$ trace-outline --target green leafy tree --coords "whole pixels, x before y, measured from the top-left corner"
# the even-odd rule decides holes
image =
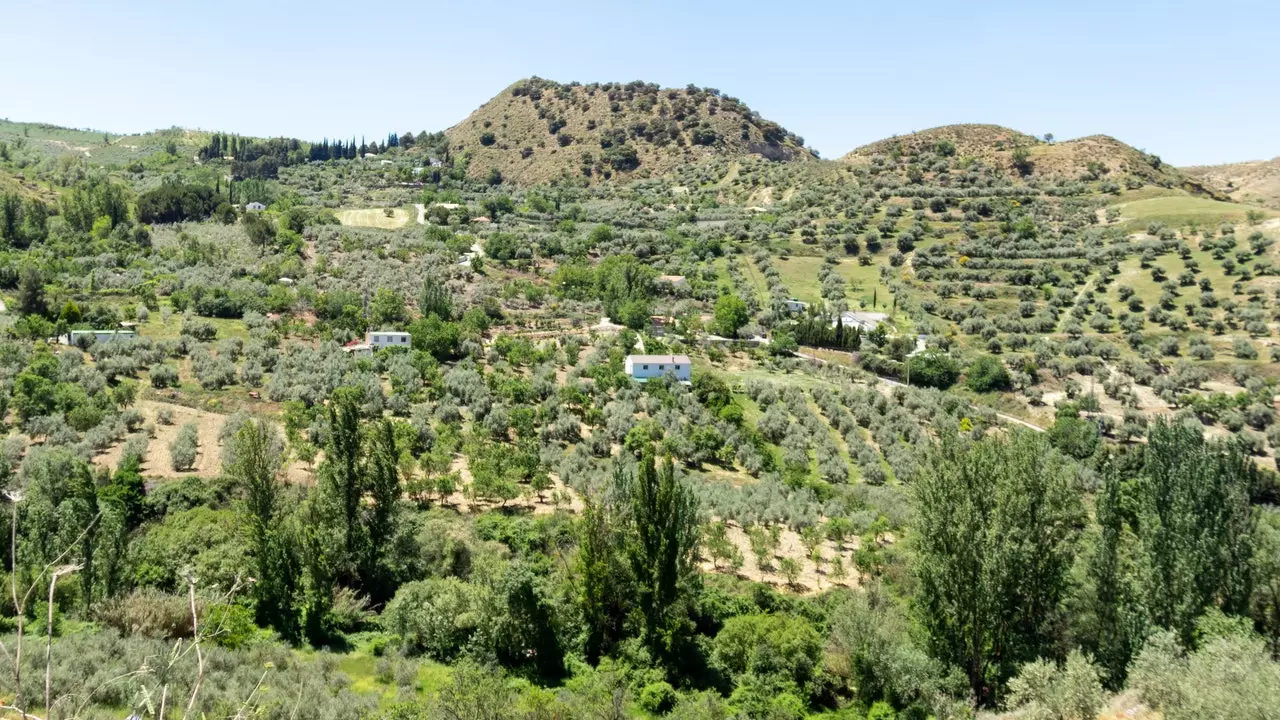
[[[259,248],[259,252],[264,252],[275,241],[277,233],[275,226],[269,218],[265,217],[263,213],[252,212],[244,214],[241,224],[246,236],[253,245]]]
[[[341,561],[338,568],[339,576],[349,583],[354,583],[355,564],[361,558],[367,534],[362,520],[361,505],[365,488],[366,470],[360,432],[359,411],[359,392],[352,388],[341,388],[334,392],[327,407],[328,433],[324,461],[319,470],[319,488],[321,508],[330,514],[335,529],[342,539]]]
[[[984,704],[993,702],[1003,684],[1021,663],[1038,657],[1050,648],[1057,612],[1067,586],[1067,575],[1075,550],[1075,539],[1084,518],[1074,468],[1040,436],[1016,431],[1008,440],[993,437],[969,444],[949,433],[927,454],[914,491],[919,520],[916,570],[920,583],[917,604],[935,656],[962,669],[975,699]]]
[[[397,531],[398,506],[401,498],[400,478],[397,464],[398,454],[394,428],[390,419],[383,419],[374,427],[367,471],[370,501],[366,523],[368,538],[365,568],[362,574],[362,585],[376,604],[385,603],[394,593],[394,573],[391,564],[391,551]]]
[[[1146,609],[1142,604],[1139,583],[1139,562],[1137,540],[1124,521],[1124,483],[1115,459],[1110,459],[1103,469],[1103,483],[1096,498],[1097,539],[1087,558],[1087,621],[1090,626],[1085,633],[1086,645],[1100,666],[1105,684],[1115,690],[1123,685],[1129,663],[1146,633]]]
[[[979,392],[1005,391],[1010,389],[1012,384],[1010,375],[1004,365],[998,358],[988,355],[978,357],[966,370],[966,384],[972,391]]]
[[[419,297],[419,312],[425,317],[433,315],[444,321],[453,320],[453,301],[452,296],[443,282],[437,276],[429,275],[424,278],[422,290]]]
[[[280,475],[280,444],[271,426],[261,419],[251,419],[243,424],[233,438],[232,462],[226,471],[244,498],[241,510],[248,537],[249,555],[254,574],[252,592],[256,620],[260,625],[274,628],[286,638],[296,639],[299,631],[295,595],[298,583],[296,567],[297,559],[293,554],[292,541],[283,528],[283,520],[287,513],[283,481]]]
[[[723,294],[716,302],[714,312],[714,323],[716,331],[719,335],[731,338],[736,337],[738,330],[750,320],[750,313],[745,303],[741,298],[734,294]]]
[[[1258,469],[1237,444],[1206,441],[1199,430],[1181,423],[1155,422],[1150,426],[1143,464],[1137,482],[1139,537],[1145,552],[1144,591],[1152,623],[1175,632],[1187,648],[1195,645],[1195,622],[1208,607],[1217,606],[1229,614],[1246,614],[1252,591],[1252,566],[1254,517],[1249,495],[1258,484]]]
[[[638,591],[637,600],[645,621],[646,640],[652,649],[666,651],[675,639],[668,635],[676,628],[677,612],[695,575],[699,532],[698,503],[691,488],[677,480],[672,459],[666,456],[656,467],[652,453],[648,452],[640,461],[634,481],[631,485],[632,539],[628,544],[628,558]]]
[[[49,310],[45,294],[43,275],[35,265],[29,264],[23,267],[19,280],[17,310],[24,315],[35,315],[44,316],[48,314]]]
[[[621,512],[604,498],[586,497],[577,532],[578,547],[577,572],[579,579],[579,601],[584,623],[584,652],[589,662],[596,662],[615,648],[626,637],[626,621],[634,605],[634,582],[624,557],[623,548],[624,527]],[[615,471],[615,483],[619,475],[620,469]]]

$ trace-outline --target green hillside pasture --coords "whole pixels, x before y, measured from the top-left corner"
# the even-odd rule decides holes
[[[1145,229],[1148,223],[1158,221],[1174,228],[1189,226],[1211,227],[1223,223],[1237,224],[1246,222],[1250,210],[1262,212],[1265,217],[1276,216],[1276,212],[1245,205],[1186,195],[1171,195],[1120,203],[1113,205],[1134,229]]]
[[[878,302],[877,310],[892,306],[892,294],[888,287],[880,281],[879,266],[875,264],[864,266],[859,264],[855,258],[841,259],[836,271],[846,280],[846,295],[851,309],[858,309],[865,303],[866,309],[872,309],[873,298]],[[822,257],[794,255],[788,258],[775,258],[774,263],[784,284],[797,299],[812,303],[821,302],[821,283],[817,274],[823,263]]]

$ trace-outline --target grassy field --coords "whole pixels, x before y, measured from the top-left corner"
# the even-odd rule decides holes
[[[1119,203],[1112,206],[1118,210],[1123,218],[1130,221],[1137,227],[1143,227],[1151,221],[1163,222],[1172,227],[1179,227],[1191,225],[1210,226],[1225,222],[1244,223],[1249,210],[1261,211],[1267,217],[1275,216],[1275,212],[1236,203],[1225,202],[1187,195],[1170,195],[1161,197],[1154,197]]]
[[[846,294],[851,308],[858,308],[864,303],[869,310],[872,306],[873,298],[881,308],[892,304],[892,292],[880,281],[879,268],[876,264],[862,266],[852,258],[842,260],[836,270],[847,282]],[[817,277],[823,261],[822,257],[794,255],[788,258],[776,258],[774,263],[784,283],[794,296],[801,300],[812,303],[821,302],[821,283]]]
[[[336,214],[341,224],[346,226],[369,227],[384,229],[396,229],[406,226],[410,220],[409,212],[401,208],[391,208],[391,216],[387,216],[385,210],[380,208],[372,209],[346,209],[337,211]]]

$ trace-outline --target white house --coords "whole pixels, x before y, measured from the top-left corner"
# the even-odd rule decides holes
[[[669,373],[682,382],[691,382],[691,359],[686,355],[628,355],[625,360],[625,370],[628,375],[635,380],[643,382],[656,377],[661,377]]]
[[[859,312],[847,311],[840,314],[839,319],[845,328],[859,328],[865,332],[873,330],[888,318],[887,314],[875,312]],[[837,322],[833,321],[831,326],[835,326]]]
[[[805,312],[808,308],[808,303],[801,301],[796,298],[787,298],[784,302],[787,312],[791,314],[797,314]]]
[[[256,202],[249,202],[244,208],[248,211],[254,211],[256,212],[265,210],[266,206],[262,203],[254,201]]]
[[[410,347],[411,336],[409,332],[389,331],[372,331],[367,333],[366,338],[366,343],[376,350],[388,347],[401,347],[406,348]]]
[[[363,342],[353,341],[345,345],[342,349],[346,352],[357,357],[370,357],[377,350],[390,347],[396,347],[409,348],[411,344],[411,334],[407,332],[391,331],[370,331]]]

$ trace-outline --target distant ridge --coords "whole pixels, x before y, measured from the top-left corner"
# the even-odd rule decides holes
[[[1002,126],[986,124],[957,124],[938,127],[878,141],[858,148],[842,157],[841,161],[854,164],[867,163],[877,156],[922,158],[950,154],[960,158],[974,159],[1001,173],[1063,180],[1108,178],[1118,182],[1132,178],[1148,184],[1180,188],[1192,193],[1222,198],[1223,194],[1201,180],[1165,163],[1157,156],[1141,151],[1108,135],[1095,135],[1058,142],[1051,142]]]
[[[563,84],[535,77],[514,83],[446,132],[451,153],[469,158],[468,172],[475,177],[488,177],[496,169],[503,179],[528,184],[565,178],[593,182],[615,178],[656,176],[683,164],[715,156],[741,157],[754,154],[785,163],[816,160],[816,154],[805,148],[803,138],[760,116],[740,101],[709,88],[666,89],[644,82],[617,83]]]

